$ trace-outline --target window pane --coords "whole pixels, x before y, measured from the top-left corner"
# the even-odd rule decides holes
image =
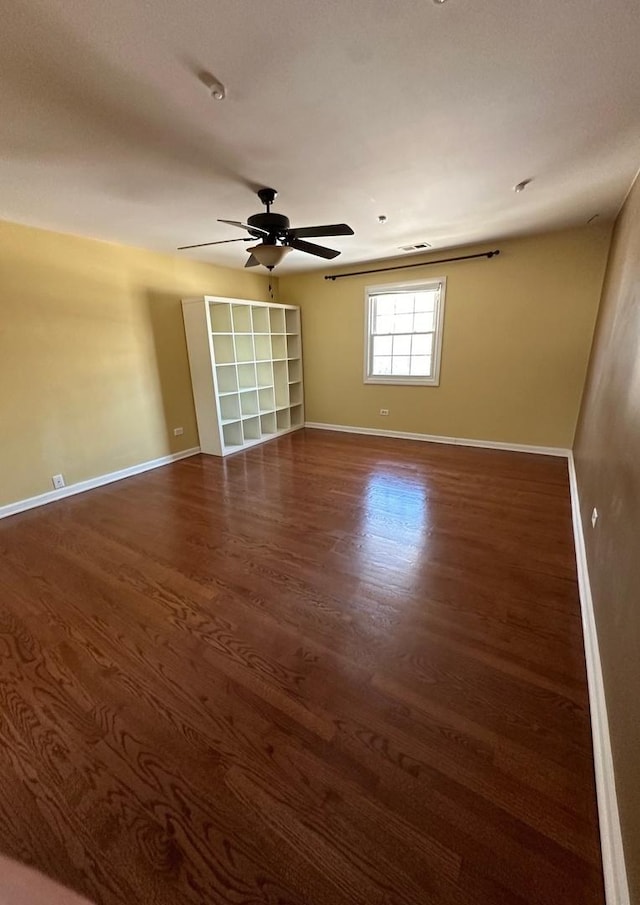
[[[374,336],[373,341],[373,353],[374,357],[385,356],[390,356],[392,353],[392,346],[393,338],[390,336]]]
[[[413,356],[423,356],[432,354],[433,334],[417,334],[412,337],[412,344],[411,351]]]
[[[413,323],[413,314],[398,314],[394,316],[393,332],[398,333],[410,333],[414,330]]]
[[[416,313],[414,320],[414,330],[417,332],[426,332],[434,329],[434,322],[435,316],[433,311],[431,312]]]
[[[383,316],[378,316],[375,321],[374,328],[374,333],[389,333],[393,332],[394,317],[385,315]]]
[[[412,339],[411,335],[398,335],[393,337],[393,356],[402,355],[411,355],[411,345]]]
[[[393,297],[387,296],[377,296],[375,299],[375,312],[376,316],[389,316],[394,314],[394,304]]]
[[[392,360],[392,375],[408,375],[410,372],[410,356],[394,356]]]
[[[391,366],[392,358],[389,356],[380,356],[378,357],[374,357],[372,374],[378,376],[383,375],[387,375],[391,373]]]
[[[398,293],[389,293],[382,296],[379,298],[384,299],[384,304],[388,306],[388,310],[384,313],[395,313],[397,310],[397,305],[403,303],[405,299],[405,293],[400,292]]]
[[[414,296],[411,294],[404,294],[397,297],[395,305],[395,314],[412,314],[414,309]]]
[[[411,358],[411,376],[420,376],[427,377],[431,376],[431,357],[425,356],[415,356]]]
[[[434,311],[436,301],[438,294],[438,290],[430,290],[416,293],[415,298],[415,308],[416,312]]]

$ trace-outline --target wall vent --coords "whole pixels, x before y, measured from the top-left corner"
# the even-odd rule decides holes
[[[418,251],[428,249],[432,247],[429,243],[425,242],[418,243],[409,245],[401,246],[400,250],[408,252]]]

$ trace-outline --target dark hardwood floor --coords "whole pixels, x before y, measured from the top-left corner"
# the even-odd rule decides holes
[[[585,671],[571,528],[566,461],[546,457],[303,430],[226,460],[199,456],[0,522],[0,850],[37,868],[100,903],[327,905],[468,905],[601,905],[603,899]]]

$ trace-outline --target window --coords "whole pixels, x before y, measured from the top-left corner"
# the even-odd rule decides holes
[[[400,284],[366,288],[366,340],[365,383],[432,385],[438,386],[439,380],[445,293],[445,278],[416,284]]]

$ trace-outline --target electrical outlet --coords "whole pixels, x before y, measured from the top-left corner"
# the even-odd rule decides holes
[[[591,517],[592,528],[595,528],[599,515],[597,510],[594,506]]]
[[[183,432],[183,427],[177,427],[173,430],[174,436],[179,436],[183,435],[184,431]]]
[[[59,489],[64,488],[65,484],[64,478],[62,474],[58,474],[53,476],[52,477],[52,482],[55,489]]]
[[[383,408],[382,407],[379,411],[379,414],[382,416],[388,416],[389,414],[389,409]]]

